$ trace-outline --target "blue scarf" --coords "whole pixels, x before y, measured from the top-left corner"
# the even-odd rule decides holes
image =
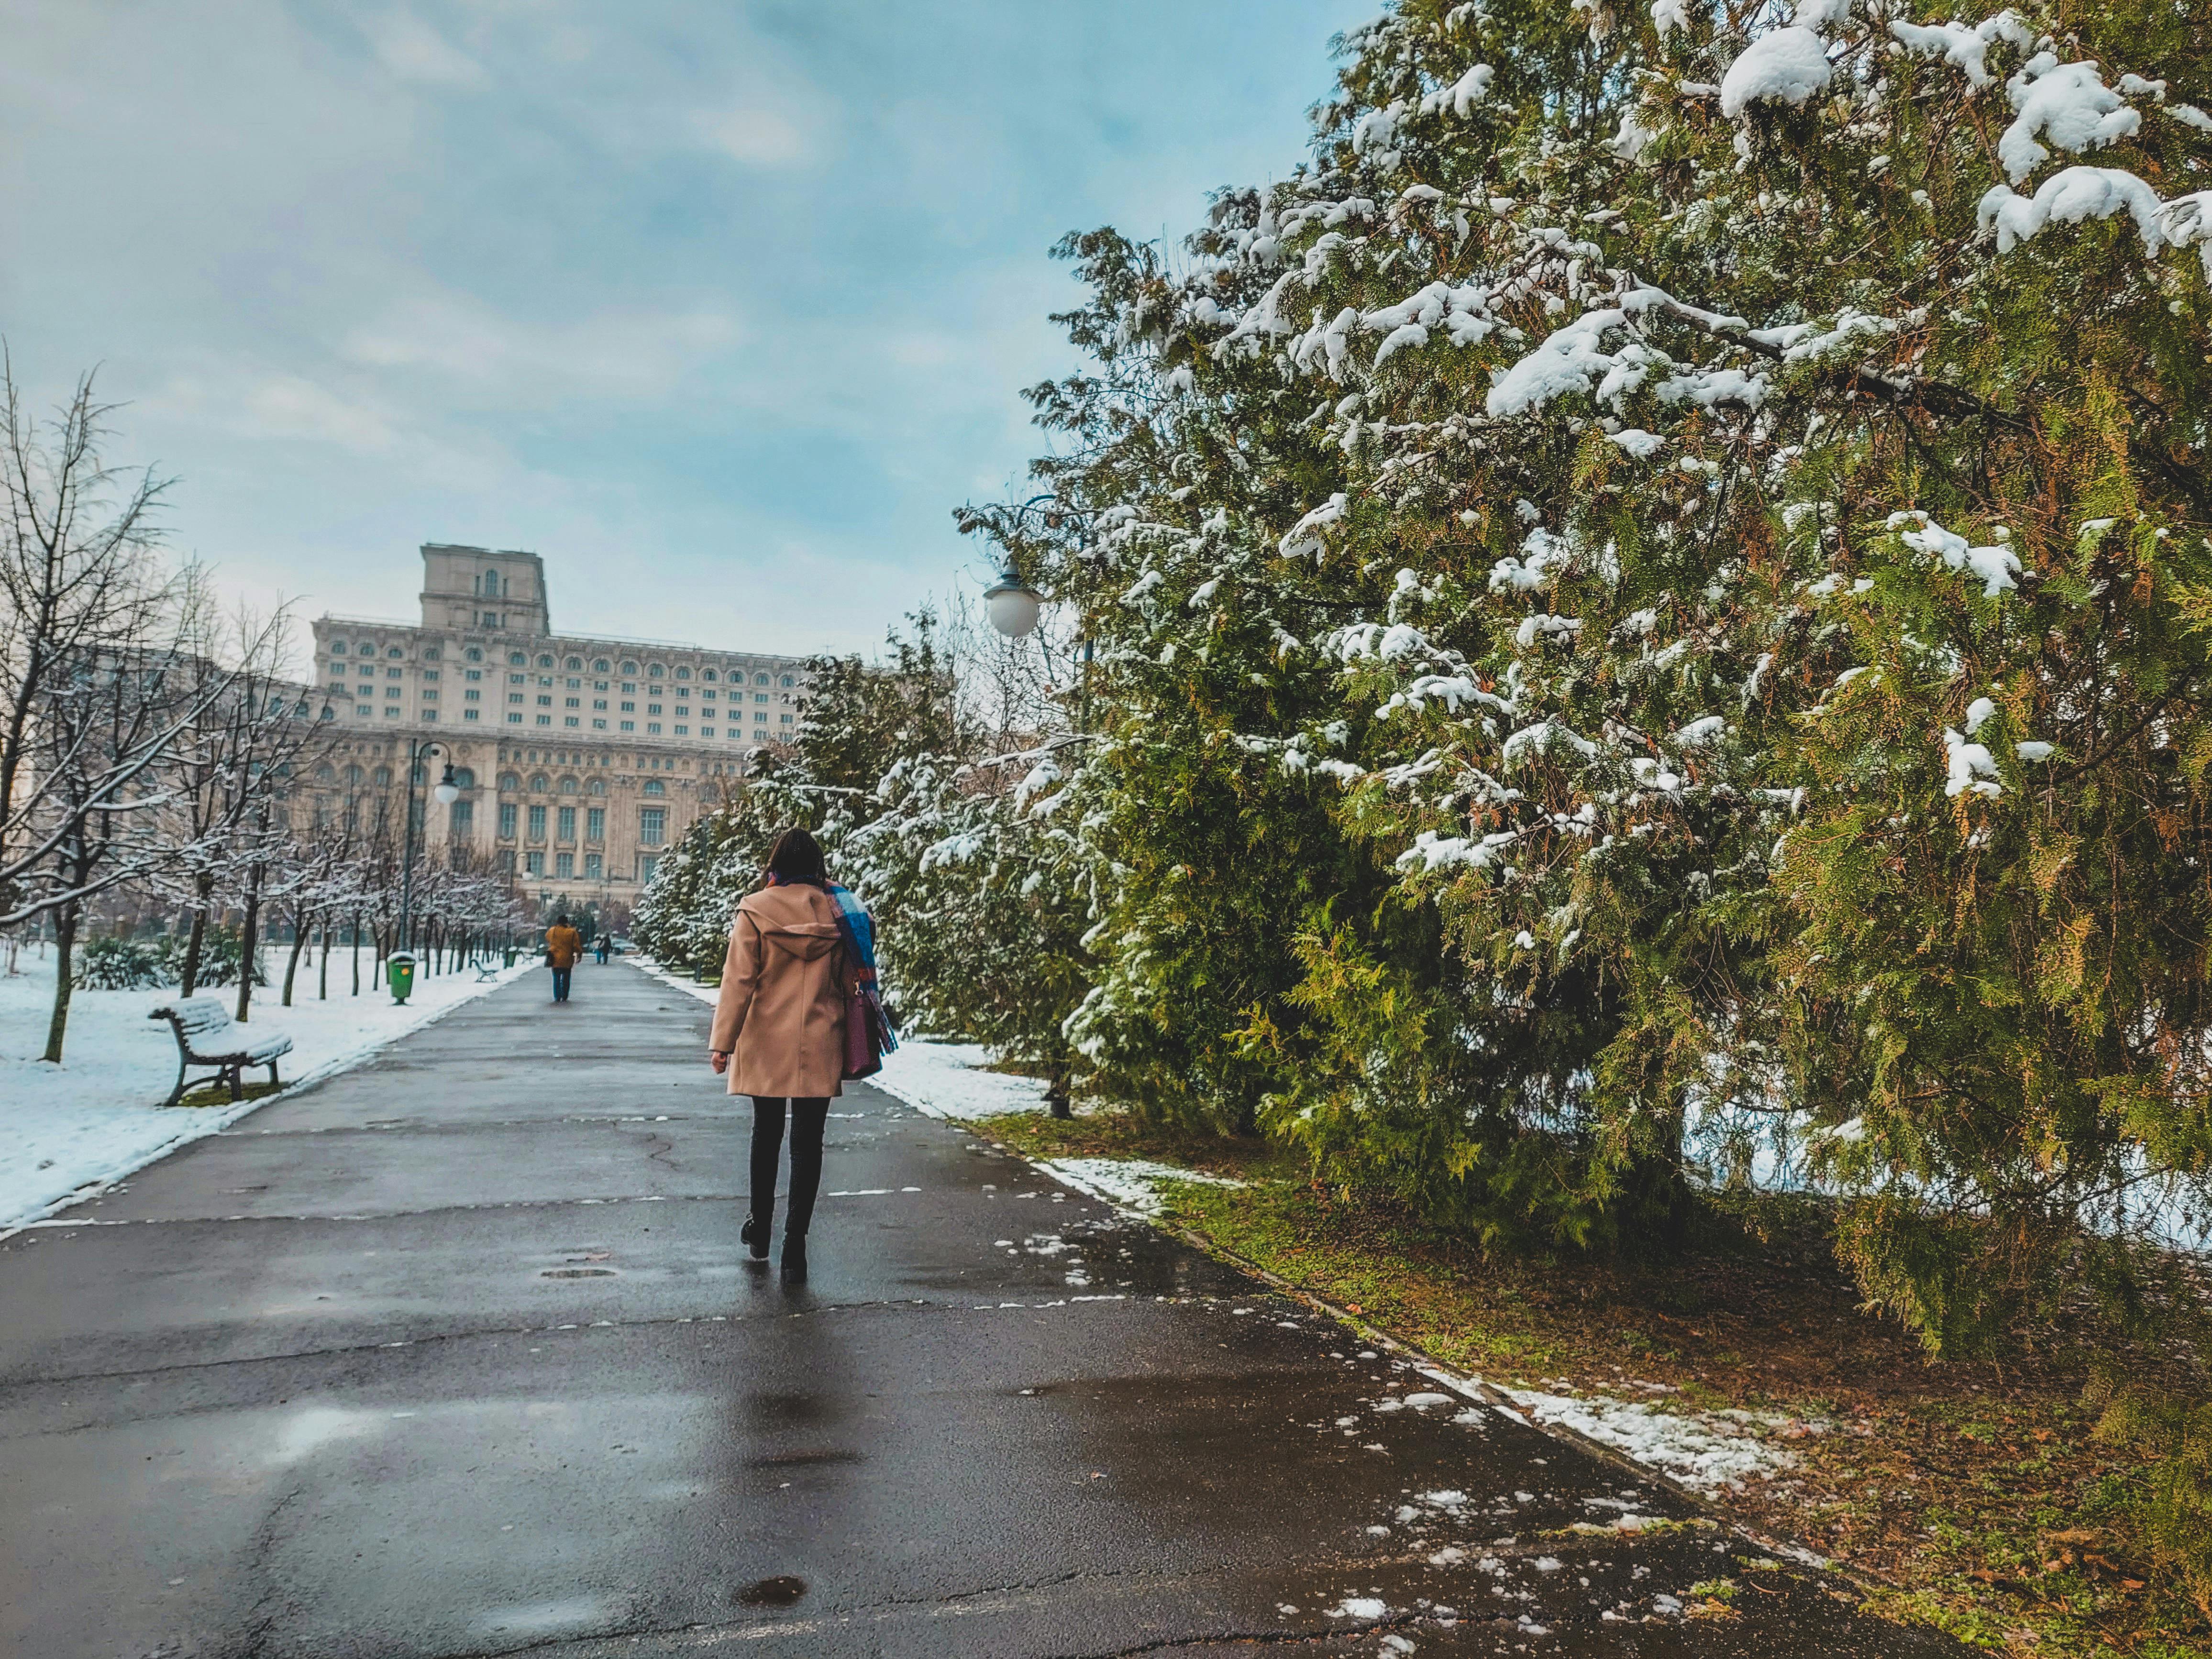
[[[854,892],[834,883],[825,883],[824,889],[836,908],[838,925],[847,946],[860,966],[860,992],[877,1024],[882,1053],[894,1052],[899,1046],[896,1032],[881,1006],[874,952],[872,921]]]

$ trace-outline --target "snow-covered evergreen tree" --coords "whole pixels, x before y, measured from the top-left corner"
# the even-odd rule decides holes
[[[1058,527],[1002,514],[988,524],[1099,643],[1098,744],[1079,783],[1098,857],[1097,985],[1071,1024],[1105,1093],[1198,1117],[1256,1115],[1340,1176],[1389,1184],[1492,1237],[1663,1237],[1697,1189],[1780,1165],[1842,1196],[1841,1249],[1868,1290],[1943,1353],[1986,1349],[2021,1316],[2087,1284],[2123,1318],[2194,1305],[2158,1247],[2210,1202],[2205,770],[2211,579],[2212,33],[2191,6],[2118,0],[1937,16],[1886,0],[1711,6],[1696,0],[1406,0],[1352,36],[1310,163],[1269,191],[1225,193],[1177,266],[1106,231],[1070,241],[1093,298],[1066,320],[1094,368],[1030,394],[1060,452],[1036,466],[1060,504]]]

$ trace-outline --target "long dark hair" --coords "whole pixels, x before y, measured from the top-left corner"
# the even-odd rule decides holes
[[[767,860],[768,871],[781,884],[803,884],[825,888],[828,882],[825,859],[821,847],[808,830],[801,827],[790,827],[781,833],[773,843]]]

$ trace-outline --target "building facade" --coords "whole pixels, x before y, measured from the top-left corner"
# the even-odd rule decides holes
[[[325,821],[351,796],[403,788],[410,748],[432,744],[415,798],[423,848],[461,851],[514,872],[525,893],[550,905],[625,911],[665,854],[761,746],[790,740],[797,723],[805,672],[801,658],[552,630],[543,561],[536,553],[425,544],[419,623],[324,615],[314,623],[314,697],[331,741],[306,790],[312,811]],[[428,796],[447,763],[461,793],[449,808]]]

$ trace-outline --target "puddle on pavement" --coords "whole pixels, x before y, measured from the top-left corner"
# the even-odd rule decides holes
[[[540,1276],[553,1279],[576,1279],[618,1276],[616,1269],[597,1267],[553,1267],[541,1271]]]
[[[735,1598],[739,1604],[750,1607],[782,1607],[793,1605],[805,1595],[807,1587],[805,1580],[794,1576],[785,1575],[762,1579],[738,1589]]]

